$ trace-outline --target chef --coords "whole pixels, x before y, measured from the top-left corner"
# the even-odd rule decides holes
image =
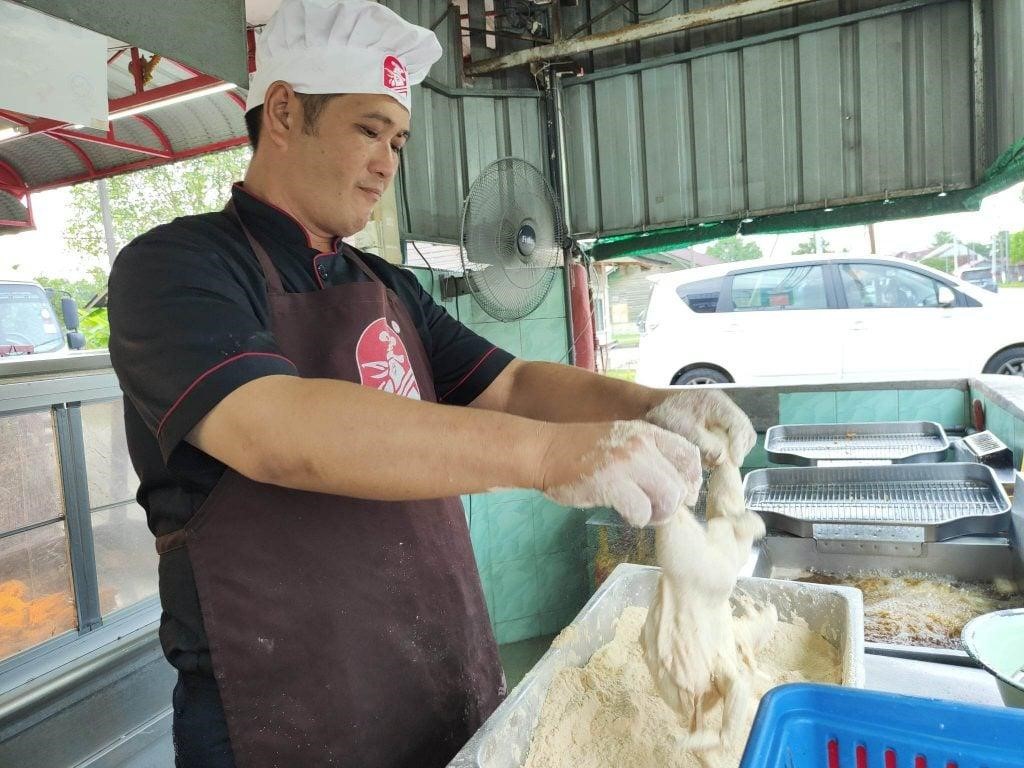
[[[341,241],[363,228],[394,176],[410,133],[411,91],[442,53],[435,35],[369,0],[285,0],[260,36],[245,116],[254,152],[243,182],[236,184],[224,211],[177,219],[139,236],[119,254],[110,277],[110,354],[123,390],[128,444],[160,558],[161,643],[179,678],[173,694],[175,746],[178,766],[444,766],[502,700],[505,685],[459,496],[503,487],[534,488],[567,505],[613,507],[636,526],[664,521],[698,493],[701,467],[744,455],[755,439],[747,417],[719,392],[661,392],[556,364],[519,361],[458,323],[405,271]]]

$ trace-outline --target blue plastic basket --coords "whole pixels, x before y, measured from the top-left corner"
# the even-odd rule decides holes
[[[773,689],[762,699],[740,768],[1022,768],[1024,764],[1024,710],[987,707],[823,685],[793,684]]]

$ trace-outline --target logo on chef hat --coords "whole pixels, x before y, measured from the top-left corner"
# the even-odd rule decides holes
[[[421,399],[420,391],[408,353],[400,334],[399,326],[395,323],[389,325],[386,318],[381,317],[368,325],[359,338],[356,349],[361,385],[417,400]]]
[[[383,85],[389,90],[404,96],[408,94],[408,75],[405,65],[396,56],[389,55],[384,58],[383,65]]]

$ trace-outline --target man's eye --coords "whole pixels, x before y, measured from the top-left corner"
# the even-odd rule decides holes
[[[404,145],[392,145],[392,149],[396,154],[400,154],[403,150],[404,149]]]
[[[372,129],[365,126],[360,126],[360,128],[365,135],[371,138],[375,138],[379,135],[377,131],[372,130]]]

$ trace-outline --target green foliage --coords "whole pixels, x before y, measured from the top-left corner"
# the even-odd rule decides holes
[[[80,329],[86,339],[88,349],[103,349],[108,347],[110,331],[106,308],[97,307],[85,313],[80,322]]]
[[[817,253],[815,239],[813,233],[809,239],[800,243],[792,252],[793,255],[808,255]],[[820,238],[821,248],[821,253],[833,253],[834,251],[830,243],[823,238]]]
[[[991,244],[974,241],[972,241],[965,243],[966,246],[984,258],[989,258],[991,253]]]
[[[946,244],[950,244],[954,242],[953,235],[947,231],[939,231],[934,234],[932,244],[932,249]]]
[[[106,290],[107,280],[107,272],[99,266],[89,269],[87,277],[73,281],[62,278],[56,278],[45,276],[39,276],[32,278],[45,288],[53,289],[56,295],[54,303],[58,306],[54,308],[59,312],[59,296],[69,295],[74,298],[79,307],[83,308],[93,297]]]
[[[139,235],[160,224],[166,223],[177,217],[215,210],[223,206],[229,197],[231,184],[243,178],[250,156],[249,148],[239,148],[114,177],[107,180],[115,239],[120,248]],[[98,193],[93,184],[83,184],[71,188],[71,207],[64,235],[66,242],[74,244],[74,249],[88,254],[105,264],[108,260]]]
[[[1009,237],[1009,260],[1011,264],[1024,264],[1024,231],[1012,233]]]
[[[944,257],[931,257],[922,260],[921,263],[925,265],[944,272],[950,273],[951,259]]]
[[[759,258],[764,255],[756,242],[745,240],[737,236],[718,240],[708,248],[707,254],[715,257],[724,262],[734,262]]]

